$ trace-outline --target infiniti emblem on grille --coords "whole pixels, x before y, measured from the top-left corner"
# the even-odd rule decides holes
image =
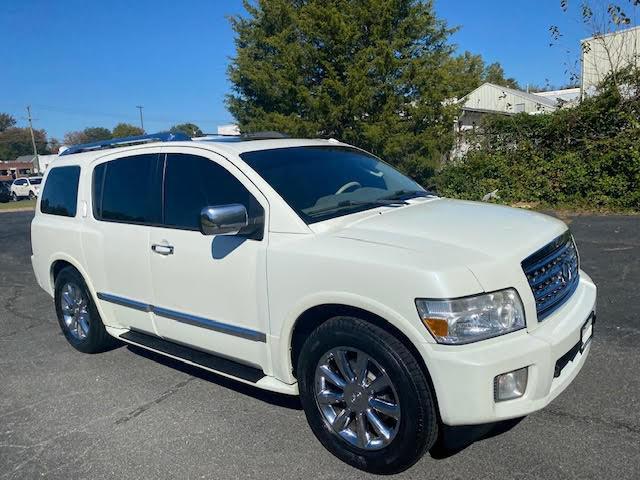
[[[562,264],[561,276],[560,280],[562,284],[565,284],[571,281],[572,277],[572,271],[570,263],[566,261]]]

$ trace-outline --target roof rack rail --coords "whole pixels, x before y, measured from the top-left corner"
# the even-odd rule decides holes
[[[174,133],[168,132],[159,132],[159,133],[110,139],[84,144],[70,146],[59,154],[61,156],[90,151],[105,149],[129,144],[155,142],[191,141],[191,137],[183,133],[179,132]]]
[[[228,143],[232,143],[256,140],[283,139],[291,138],[287,134],[275,131],[258,131],[256,132],[247,132],[239,134],[229,134],[207,133],[200,137],[195,137],[191,140],[198,141],[211,141]]]
[[[241,137],[248,140],[276,139],[282,139],[291,138],[286,134],[281,132],[275,131],[257,131],[251,132],[241,133]]]

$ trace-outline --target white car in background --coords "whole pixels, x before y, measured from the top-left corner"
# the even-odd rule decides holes
[[[40,192],[40,188],[42,181],[42,177],[22,177],[14,180],[10,188],[13,201],[17,201],[22,198],[34,199],[38,197]]]
[[[108,349],[114,338],[263,389],[299,396],[313,433],[328,450],[354,467],[381,474],[402,471],[412,465],[434,444],[441,426],[480,424],[521,417],[545,407],[573,381],[588,357],[595,318],[596,286],[581,268],[573,238],[564,222],[541,214],[502,206],[439,198],[370,153],[334,140],[217,138],[195,141],[166,133],[71,147],[48,169],[32,226],[33,267],[39,285],[53,297],[60,326],[70,344],[80,352],[93,353]],[[136,139],[140,144],[114,148]]]

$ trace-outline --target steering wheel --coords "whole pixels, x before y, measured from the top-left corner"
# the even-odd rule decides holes
[[[338,195],[343,193],[347,190],[353,187],[361,188],[362,186],[359,182],[355,181],[352,181],[347,183],[342,186],[336,191],[335,195]]]

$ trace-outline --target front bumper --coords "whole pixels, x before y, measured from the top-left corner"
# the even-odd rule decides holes
[[[557,361],[573,348],[580,341],[583,324],[596,307],[596,287],[588,275],[581,271],[580,283],[569,301],[550,316],[534,331],[530,333],[525,330],[473,344],[456,346],[423,344],[425,361],[431,374],[443,423],[450,425],[468,425],[492,422],[524,416],[545,407],[571,383],[583,366],[591,348],[590,344],[565,365],[559,376],[553,377]],[[494,402],[493,382],[495,376],[524,367],[529,367],[528,381],[525,394],[517,399],[500,402]]]

